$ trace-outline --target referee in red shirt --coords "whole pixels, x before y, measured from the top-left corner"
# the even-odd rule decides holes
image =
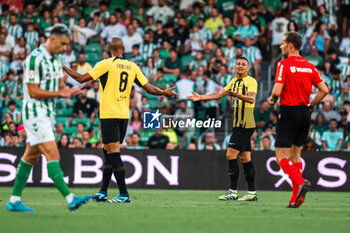
[[[276,132],[276,160],[285,173],[291,178],[293,187],[293,193],[290,202],[287,207],[292,208],[298,208],[304,201],[305,195],[311,186],[310,182],[302,177],[302,172],[301,153],[302,147],[307,137],[310,124],[310,111],[314,106],[318,105],[321,101],[328,93],[328,89],[314,66],[304,58],[299,55],[299,50],[302,44],[302,38],[297,32],[289,32],[284,35],[280,48],[285,59],[278,62],[275,80],[275,84],[268,102],[273,106],[280,97],[280,109]],[[312,86],[315,86],[318,90],[317,94],[309,104],[310,95],[312,91]]]

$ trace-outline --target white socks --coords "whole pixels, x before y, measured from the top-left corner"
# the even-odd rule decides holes
[[[70,204],[72,201],[74,197],[74,195],[75,194],[71,193],[69,194],[65,197],[65,198],[68,204]]]
[[[18,201],[21,201],[21,197],[19,196],[14,196],[12,194],[9,201],[12,203],[14,203]]]

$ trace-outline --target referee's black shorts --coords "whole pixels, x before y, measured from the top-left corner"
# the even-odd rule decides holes
[[[124,139],[126,132],[128,124],[128,119],[100,119],[101,125],[102,142],[105,144],[110,143],[118,142],[122,143]]]
[[[302,146],[305,142],[307,138],[311,120],[311,116],[310,112],[306,106],[288,106],[282,105],[284,106],[280,106],[280,110],[278,118],[277,126],[276,131],[276,140],[275,147],[283,148],[287,148],[293,146],[291,145]]]
[[[235,127],[232,129],[232,133],[228,146],[230,148],[235,149],[241,152],[247,151],[251,151],[251,137],[255,130],[255,128],[243,128]]]

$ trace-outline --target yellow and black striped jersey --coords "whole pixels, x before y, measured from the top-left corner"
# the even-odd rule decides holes
[[[232,97],[233,109],[233,127],[246,128],[255,128],[254,112],[255,102],[252,104],[241,100],[235,97]],[[257,80],[249,76],[247,76],[241,79],[237,79],[237,77],[233,78],[229,83],[224,89],[227,91],[229,90],[233,91],[237,91],[239,94],[246,95],[250,92],[257,93]]]
[[[148,81],[138,66],[129,60],[117,57],[113,57],[108,59],[103,60],[96,65],[92,70],[88,72],[93,79],[100,79],[100,119],[129,119],[129,111],[130,93],[134,82],[140,86],[144,86]]]

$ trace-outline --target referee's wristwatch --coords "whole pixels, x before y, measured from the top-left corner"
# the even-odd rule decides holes
[[[309,104],[307,106],[310,111],[311,111],[315,108]]]

